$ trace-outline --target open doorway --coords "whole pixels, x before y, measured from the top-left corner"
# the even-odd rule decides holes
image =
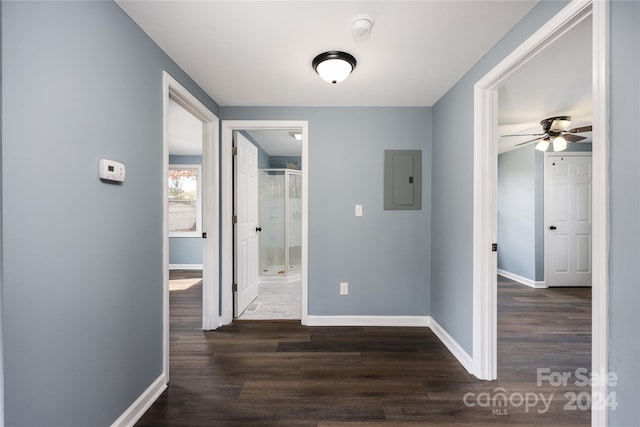
[[[222,128],[222,254],[221,324],[228,324],[236,317],[245,313],[245,318],[269,320],[295,319],[306,325],[308,296],[307,270],[308,248],[307,244],[308,214],[307,204],[308,172],[307,150],[308,126],[306,121],[222,121]],[[261,284],[266,293],[274,287],[282,292],[282,300],[293,300],[298,312],[287,314],[272,306],[272,314],[249,316],[253,308],[267,307],[264,300],[257,300]],[[283,211],[269,220],[260,210],[261,206]],[[271,188],[273,195],[283,197],[260,197],[261,176],[263,186]],[[277,303],[279,296],[279,292],[274,295]],[[291,230],[299,225],[300,231]],[[268,225],[263,229],[262,220]],[[285,287],[290,295],[286,296]]]
[[[539,369],[566,373],[589,372],[591,365],[591,167],[592,133],[591,16],[574,26],[523,67],[498,89],[498,129],[499,133],[497,171],[497,380],[504,384],[514,377],[538,385]],[[589,386],[571,384],[571,390],[558,386],[553,390],[559,395],[587,395],[590,391]],[[572,52],[572,73],[557,73],[557,64],[565,59],[568,52]],[[573,415],[582,422],[590,423],[589,411],[577,411]],[[550,123],[547,118],[560,117],[567,120]],[[554,135],[566,135],[554,145]],[[551,136],[544,133],[548,122]]]
[[[525,285],[540,288],[551,286],[591,286],[590,269],[591,214],[590,209],[591,167],[583,168],[584,162],[577,166],[573,160],[577,152],[589,157],[592,150],[592,54],[591,49],[592,21],[590,15],[552,43],[501,86],[498,91],[498,130],[499,134],[497,171],[498,272]],[[568,120],[551,122],[549,127],[562,127],[566,132],[549,131],[554,135],[560,134],[564,144],[553,144],[544,130],[548,118],[561,117]],[[565,60],[569,51],[571,55],[571,73],[557,73],[558,64]],[[569,232],[577,223],[580,228],[579,237]],[[580,175],[581,183],[570,184],[568,180],[576,180],[576,170]],[[557,161],[546,162],[550,156],[557,156]],[[549,182],[555,178],[564,180],[555,184]],[[572,252],[576,248],[580,248],[579,254]],[[573,200],[572,206],[567,205],[568,200]],[[585,277],[571,278],[571,274]]]
[[[203,259],[204,246],[202,236],[203,185],[202,163],[204,122],[184,108],[170,92],[168,117],[169,125],[168,217],[169,237],[169,287],[170,295],[190,290],[191,287],[202,287]]]
[[[166,382],[169,378],[169,306],[170,292],[192,292],[195,287],[202,289],[196,296],[197,302],[202,308],[201,326],[206,330],[218,328],[218,250],[219,223],[218,218],[218,118],[173,78],[164,71],[163,78],[163,204],[163,330],[164,340],[163,356]]]
[[[300,128],[295,128],[288,130],[265,130],[235,131],[233,136],[236,149],[234,175],[235,184],[234,199],[235,231],[234,281],[238,289],[234,293],[234,318],[241,320],[301,320],[302,273],[302,188],[301,147],[302,133]],[[246,164],[248,159],[255,159],[255,164]],[[248,156],[247,150],[254,154]]]
[[[607,163],[606,159],[608,130],[606,121],[607,113],[608,7],[605,2],[572,2],[567,6],[492,70],[475,85],[474,191],[474,275],[473,282],[474,296],[473,367],[475,375],[483,379],[495,379],[497,372],[497,339],[496,322],[497,300],[496,283],[497,259],[496,252],[491,250],[497,236],[496,185],[498,126],[498,89],[522,67],[538,56],[552,43],[588,17],[592,16],[593,22],[592,58],[593,106],[593,181],[591,206],[593,211],[592,252],[593,273],[592,334],[592,372],[596,375],[604,374],[607,368],[606,343],[607,308],[606,304],[607,286]],[[606,425],[606,408],[593,406],[591,410],[594,425]],[[592,389],[594,395],[606,396],[606,384],[593,384]]]

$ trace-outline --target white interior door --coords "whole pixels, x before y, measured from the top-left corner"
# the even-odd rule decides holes
[[[258,149],[240,133],[236,133],[236,143],[237,153],[235,157],[235,215],[237,219],[235,225],[235,276],[236,290],[234,294],[234,311],[236,317],[241,315],[252,301],[258,296]]]
[[[545,277],[547,286],[591,286],[592,264],[592,208],[592,160],[591,153],[567,153],[563,154],[550,154],[545,157]]]

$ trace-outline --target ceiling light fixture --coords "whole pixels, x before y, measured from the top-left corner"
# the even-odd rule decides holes
[[[301,141],[302,139],[302,133],[297,131],[290,131],[289,134],[291,137],[298,141]]]
[[[345,52],[339,51],[329,51],[320,54],[313,59],[312,64],[313,68],[322,79],[330,83],[335,84],[344,81],[356,67],[357,61],[353,56]]]

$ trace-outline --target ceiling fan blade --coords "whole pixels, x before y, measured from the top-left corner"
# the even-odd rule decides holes
[[[543,134],[543,135],[533,139],[529,140],[516,144],[515,145],[515,146],[519,146],[523,145],[540,140],[545,138],[546,136],[546,134]]]
[[[547,135],[545,134],[547,133],[543,133],[541,134],[515,134],[501,135],[501,137],[511,137],[528,136],[536,136],[538,137]]]
[[[570,129],[571,130],[565,131],[568,133],[576,133],[591,132],[592,130],[592,126],[590,125],[588,126],[578,127]]]
[[[562,137],[568,142],[575,142],[586,139],[586,137],[577,135],[569,134],[563,134]]]

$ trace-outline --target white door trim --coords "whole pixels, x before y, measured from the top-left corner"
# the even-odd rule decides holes
[[[298,128],[302,130],[302,155],[301,159],[302,179],[302,267],[302,298],[301,323],[306,326],[308,314],[308,178],[309,174],[308,161],[308,121],[271,121],[249,120],[221,120],[221,177],[222,181],[221,196],[222,211],[221,218],[222,229],[221,236],[221,305],[220,325],[225,325],[231,323],[233,319],[233,296],[232,292],[233,270],[233,235],[232,231],[233,197],[232,191],[233,185],[232,166],[233,162],[232,153],[232,135],[234,130],[242,130],[287,129]]]
[[[219,325],[218,309],[219,305],[218,297],[219,245],[219,212],[218,208],[219,194],[218,164],[219,140],[219,118],[212,112],[167,72],[163,70],[163,176],[168,177],[169,154],[168,127],[169,94],[180,100],[180,104],[202,121],[204,125],[203,140],[203,186],[206,193],[204,197],[202,230],[207,233],[207,238],[203,240],[203,289],[202,312],[202,329],[207,330],[216,329]],[[167,220],[168,216],[168,195],[165,178],[161,189],[163,197],[163,357],[165,380],[169,382],[169,237]]]
[[[549,21],[474,85],[474,202],[473,225],[473,372],[478,378],[490,380],[497,378],[497,320],[496,253],[491,251],[491,244],[496,242],[497,230],[496,212],[497,152],[498,134],[497,130],[498,90],[503,83],[554,41],[591,14],[593,23],[593,169],[593,233],[592,372],[602,375],[607,372],[608,322],[608,115],[609,1],[582,1],[574,0]],[[607,422],[607,407],[592,407],[592,425],[605,426]],[[592,387],[592,396],[607,396],[607,384],[597,384]]]

